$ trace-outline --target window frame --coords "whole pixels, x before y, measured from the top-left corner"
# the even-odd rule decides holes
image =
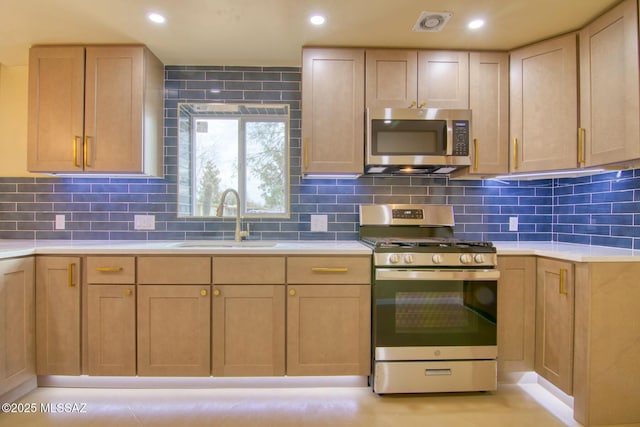
[[[197,124],[198,120],[237,120],[238,150],[238,164],[237,168],[238,178],[238,188],[233,188],[240,194],[241,204],[241,211],[240,216],[244,218],[290,218],[291,214],[290,203],[291,191],[290,168],[290,104],[208,104],[184,103],[191,105],[209,106],[212,108],[219,107],[222,111],[200,112],[190,113],[189,120],[189,177],[190,181],[189,190],[189,215],[180,213],[180,201],[177,213],[179,217],[216,218],[215,210],[212,210],[210,215],[196,214],[198,201],[198,189],[196,185],[197,157],[196,152]],[[284,162],[283,167],[284,175],[283,190],[284,204],[283,211],[273,213],[248,211],[248,177],[249,169],[247,165],[247,124],[258,122],[282,123],[284,127]],[[243,107],[265,109],[271,108],[286,109],[286,113],[276,115],[262,114],[243,114],[239,111],[230,111],[234,106],[238,108]],[[180,160],[178,160],[178,181],[180,181]],[[180,139],[180,130],[179,129],[178,144],[184,144]],[[178,115],[180,115],[181,103],[178,107]],[[181,193],[179,187],[177,191],[179,199]]]

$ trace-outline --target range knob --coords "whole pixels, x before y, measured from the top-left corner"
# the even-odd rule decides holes
[[[392,264],[396,264],[400,261],[400,257],[398,254],[394,253],[394,254],[389,255],[388,261]]]
[[[484,255],[480,254],[476,254],[474,257],[475,264],[476,263],[481,264],[485,262],[485,258]]]
[[[462,254],[459,259],[462,264],[470,264],[473,260],[473,256],[472,258],[471,254]]]
[[[434,254],[432,257],[432,262],[435,264],[441,264],[444,260],[443,256],[440,254]]]
[[[406,254],[403,259],[405,264],[412,264],[414,261],[414,256],[410,254]]]

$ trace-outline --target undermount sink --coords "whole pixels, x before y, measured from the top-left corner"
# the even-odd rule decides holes
[[[187,241],[176,244],[177,247],[190,248],[246,248],[275,247],[278,242],[262,241],[242,241],[238,242],[234,241],[211,241],[203,240],[201,241]]]

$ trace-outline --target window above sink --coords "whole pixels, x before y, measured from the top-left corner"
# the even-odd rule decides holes
[[[289,217],[289,104],[229,104],[207,103],[179,103],[178,108],[179,133],[178,152],[178,217],[214,217],[223,191],[227,188],[238,189],[242,206],[226,205],[225,216],[234,216],[239,208],[241,217]]]

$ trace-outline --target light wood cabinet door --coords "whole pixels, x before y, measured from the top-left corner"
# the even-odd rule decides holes
[[[80,300],[80,293],[81,261],[79,257],[36,257],[36,358],[38,375],[81,375],[80,342],[81,337]]]
[[[428,108],[459,109],[469,109],[469,53],[458,51],[442,51],[418,50],[418,106],[422,105]]]
[[[25,258],[9,259],[0,261],[0,396],[28,381],[35,378],[35,317],[34,282],[34,264],[33,257]]]
[[[575,32],[567,35],[548,40],[512,51],[510,59],[510,138],[511,144],[510,171],[514,173],[547,171],[574,168],[578,165],[577,140],[578,133],[577,58],[577,42]]]
[[[536,330],[535,371],[566,393],[572,395],[573,385],[574,294],[574,267],[572,263],[553,259],[539,258],[537,262]]]
[[[138,293],[137,310],[138,332],[138,376],[209,376],[211,368],[210,356],[211,342],[211,298],[209,285],[140,285],[136,288]]]
[[[304,48],[302,55],[302,174],[360,174],[364,171],[364,49]]]
[[[580,161],[585,166],[597,166],[628,161],[640,158],[639,83],[638,54],[638,5],[636,0],[626,0],[585,27],[580,33],[580,122],[582,143]]]
[[[469,77],[470,81],[469,94],[469,101],[472,112],[472,142],[470,149],[472,164],[468,170],[468,174],[475,175],[507,174],[509,170],[509,58],[507,53],[497,52],[470,52]]]
[[[295,285],[289,284],[287,299],[287,375],[295,376],[316,375],[370,375],[370,285]]]
[[[367,49],[366,54],[366,108],[436,108],[469,109],[469,52],[417,50],[395,49]]]
[[[29,88],[28,135],[28,170],[55,172],[82,171],[82,153],[84,118],[84,47],[31,47],[29,55]]]
[[[365,53],[366,57],[366,108],[407,108],[417,105],[418,79],[417,74],[417,51],[401,49],[367,49]]]
[[[285,285],[257,285],[216,285],[213,290],[212,327],[213,338],[212,345],[212,376],[281,376],[285,374]]]
[[[35,172],[72,172],[129,173],[162,176],[162,155],[163,93],[164,65],[144,46],[37,46],[30,49],[28,152],[28,169]]]
[[[535,338],[536,270],[536,258],[532,256],[500,256],[498,260],[498,267],[500,271],[500,278],[498,282],[498,332],[497,336],[498,348],[498,372],[502,380],[508,380],[508,374],[534,370]]]
[[[137,47],[86,47],[85,96],[85,126],[84,165],[85,171],[124,172],[142,170],[142,141],[143,121],[144,51]]]
[[[88,375],[134,376],[136,372],[136,301],[134,285],[88,285],[88,302],[87,306],[88,316],[87,327],[88,347]]]

